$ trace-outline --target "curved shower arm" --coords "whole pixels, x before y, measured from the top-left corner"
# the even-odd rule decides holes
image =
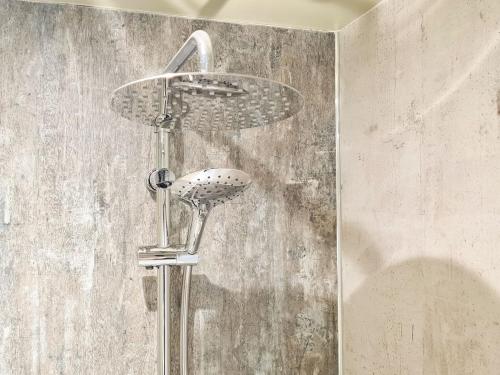
[[[190,36],[167,65],[162,73],[174,73],[179,71],[180,69],[193,54],[197,51],[198,53],[198,61],[200,72],[212,72],[214,69],[214,61],[213,50],[210,37],[204,30],[197,30],[190,35]]]

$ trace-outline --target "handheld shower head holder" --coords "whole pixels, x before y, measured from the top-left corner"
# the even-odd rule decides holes
[[[146,186],[150,192],[155,193],[159,189],[167,189],[171,187],[175,181],[175,175],[171,171],[166,168],[161,168],[152,170],[146,180]]]

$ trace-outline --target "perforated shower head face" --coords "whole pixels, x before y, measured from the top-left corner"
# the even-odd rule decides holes
[[[302,95],[294,88],[274,81],[246,75],[210,73],[181,73],[177,74],[166,74],[148,78],[129,83],[117,89],[113,94],[111,105],[113,110],[128,119],[141,124],[157,126],[167,113],[177,128],[192,129],[200,131],[236,130],[275,123],[294,115],[300,110],[303,104]]]
[[[231,169],[206,169],[189,174],[176,180],[171,187],[171,192],[183,200],[193,205],[198,206],[201,204],[205,204],[211,207],[224,203],[237,197],[250,185],[251,181],[250,177],[245,173],[239,170]]]

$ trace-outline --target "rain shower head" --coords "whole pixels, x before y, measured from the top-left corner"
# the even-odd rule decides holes
[[[113,110],[129,120],[146,125],[164,126],[165,119],[177,129],[181,128],[202,131],[235,130],[266,125],[288,118],[299,112],[303,104],[303,97],[295,88],[274,81],[246,75],[211,73],[168,73],[128,83],[114,91],[111,104]]]
[[[176,180],[170,188],[172,193],[191,206],[192,210],[192,219],[185,248],[189,254],[195,254],[198,250],[205,223],[211,208],[224,203],[237,197],[251,184],[251,179],[247,174],[241,171],[232,169],[208,169],[192,173]]]

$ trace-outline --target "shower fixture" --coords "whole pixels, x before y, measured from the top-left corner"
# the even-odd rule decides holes
[[[225,130],[234,130],[270,124],[287,118],[297,113],[301,106],[302,98],[296,90],[288,86],[265,79],[244,75],[212,73],[180,73],[155,76],[126,84],[116,91],[112,104],[114,109],[127,119],[147,125],[157,126],[167,122],[172,129],[179,128],[191,129],[203,132]]]
[[[154,247],[145,247],[138,253],[139,264],[146,267],[158,266],[165,264],[188,264],[197,262],[197,257],[192,257],[197,253],[206,220],[211,209],[228,201],[240,196],[245,189],[251,184],[251,179],[246,173],[233,169],[215,169],[211,168],[195,172],[178,179],[173,183],[167,178],[166,182],[157,182],[151,183],[151,176],[165,175],[154,170],[150,175],[147,182],[147,186],[152,189],[151,185],[156,186],[163,184],[163,189],[170,188],[171,192],[183,202],[190,206],[192,215],[187,237],[186,243],[182,245],[171,245],[161,249]]]
[[[239,196],[251,183],[250,177],[242,171],[231,169],[204,169],[176,179],[169,166],[169,140],[171,131],[194,130],[201,133],[208,132],[238,130],[271,124],[290,117],[299,112],[303,104],[302,95],[294,88],[271,80],[245,75],[221,73],[214,73],[214,61],[211,39],[205,31],[198,30],[191,35],[165,68],[161,74],[128,83],[115,90],[111,100],[111,108],[123,117],[136,123],[152,126],[156,135],[156,167],[146,178],[146,187],[156,195],[157,215],[157,244],[140,248],[138,254],[138,264],[149,269],[157,268],[158,278],[158,346],[157,363],[158,375],[170,375],[170,271],[173,266],[183,267],[180,325],[180,375],[188,375],[187,339],[189,300],[192,267],[199,262],[198,250],[206,220],[211,209]],[[192,216],[185,244],[171,244],[170,239],[170,193],[190,206]],[[182,66],[197,51],[199,72],[178,73]]]
[[[188,254],[195,254],[197,253],[205,221],[211,209],[216,206],[224,203],[237,197],[248,187],[251,182],[250,177],[245,173],[241,171],[232,169],[208,169],[193,173],[176,180],[171,189],[174,195],[178,196],[182,201],[190,205],[192,212],[192,219],[188,234],[188,239],[186,243],[186,250]]]

